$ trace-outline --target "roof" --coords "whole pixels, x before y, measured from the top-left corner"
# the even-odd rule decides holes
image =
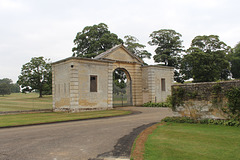
[[[102,62],[108,63],[112,63],[116,62],[112,60],[98,59],[83,58],[81,57],[69,57],[64,59],[51,63],[53,65],[64,62],[71,60],[80,60],[91,61]]]
[[[130,56],[136,59],[137,59],[138,62],[143,63],[144,63],[142,59],[141,59],[137,56],[129,51],[128,50],[124,45],[120,44],[121,45],[117,45],[110,49],[96,56],[94,59],[106,59],[107,56],[116,50],[120,48],[124,49]]]

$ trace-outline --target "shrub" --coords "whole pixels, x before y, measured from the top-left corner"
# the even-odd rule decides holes
[[[226,96],[228,99],[228,108],[224,111],[227,113],[228,113],[231,119],[234,119],[239,121],[240,119],[240,87],[233,87],[233,88],[229,90],[226,94]]]
[[[240,121],[235,120],[231,119],[230,120],[216,119],[205,119],[197,120],[187,117],[164,117],[166,118],[162,119],[162,122],[166,122],[183,123],[198,123],[203,124],[216,125],[233,126],[240,127]]]
[[[148,102],[142,105],[145,107],[170,107],[171,109],[171,104],[166,102],[156,103],[150,102]]]

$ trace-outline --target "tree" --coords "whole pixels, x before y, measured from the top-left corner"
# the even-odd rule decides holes
[[[20,91],[20,87],[17,83],[13,83],[11,86],[11,93],[19,93]]]
[[[1,86],[1,90],[0,92],[6,94],[14,93],[18,93],[20,92],[20,88],[18,84],[17,83],[13,83],[13,81],[11,79],[7,78],[2,78],[4,79],[0,79],[0,84],[2,84]]]
[[[143,49],[147,46],[138,43],[138,39],[133,36],[128,35],[123,38],[125,38],[125,42],[124,43],[126,47],[129,51],[137,56],[142,59],[145,58],[146,58],[150,59],[151,57],[151,53],[150,53],[146,50]]]
[[[229,46],[227,46],[224,42],[220,41],[218,36],[217,35],[213,35],[207,36],[203,35],[205,36],[199,36],[195,37],[192,41],[191,47],[187,50],[187,53],[182,60],[181,67],[181,72],[184,76],[184,80],[185,79],[193,78],[193,82],[208,82],[215,81],[221,79],[227,79],[229,74],[229,67],[230,67],[229,63],[227,59],[227,53],[231,50]]]
[[[231,69],[232,77],[234,78],[238,78],[239,80],[240,76],[240,41],[234,48],[232,53],[229,55],[231,64]]]
[[[121,92],[126,93],[126,91],[122,89],[126,88],[127,84],[126,85],[127,80],[127,76],[125,72],[121,69],[116,69],[113,73],[113,81],[114,85],[113,86],[115,93],[119,94]]]
[[[3,83],[1,84],[0,85],[0,95],[2,95],[2,96],[11,94],[11,90],[9,86],[10,85],[5,84],[7,83]]]
[[[118,37],[116,34],[110,32],[107,25],[103,23],[99,23],[101,24],[91,26],[87,26],[81,31],[83,32],[78,32],[74,40],[74,44],[77,46],[72,48],[73,54],[73,56],[80,57],[92,58],[105,51],[115,46],[115,45],[123,43],[123,40],[119,38]]]
[[[180,39],[182,35],[174,30],[168,29],[160,29],[162,30],[155,31],[150,34],[150,36],[152,40],[148,42],[149,44],[153,46],[157,46],[156,50],[155,51],[156,55],[153,56],[155,62],[164,62],[164,65],[169,66],[176,66],[178,65],[178,61],[180,57],[180,53],[183,51],[182,40]]]
[[[11,94],[11,90],[12,80],[8,78],[2,78],[4,79],[0,79],[0,95],[2,95],[2,96]]]
[[[35,90],[39,91],[39,97],[42,97],[44,90],[45,92],[51,90],[51,83],[52,85],[51,78],[52,73],[51,68],[51,64],[46,61],[50,61],[41,57],[35,57],[31,59],[31,61],[23,65],[21,71],[21,75],[19,75],[17,83],[22,86],[21,87],[23,92],[27,92],[27,91],[31,92],[31,91]]]

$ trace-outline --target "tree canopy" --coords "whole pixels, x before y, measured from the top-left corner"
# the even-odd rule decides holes
[[[150,37],[152,40],[148,42],[149,44],[153,46],[157,46],[156,50],[155,51],[156,55],[153,56],[155,62],[163,62],[165,65],[170,66],[176,66],[178,63],[179,54],[183,51],[182,40],[180,39],[182,35],[174,30],[168,29],[160,29],[162,30],[155,31],[150,34]]]
[[[240,76],[240,41],[234,48],[231,54],[229,55],[231,64],[231,69],[232,77],[234,78],[238,78],[239,80]]]
[[[220,41],[218,36],[214,35],[208,35],[210,36],[203,35],[205,36],[199,36],[195,37],[192,41],[191,47],[187,50],[187,55],[185,55],[182,61],[181,66],[181,72],[184,76],[184,80],[185,79],[193,78],[193,82],[208,82],[215,81],[221,79],[227,79],[230,72],[229,71],[230,66],[228,61],[227,58],[227,53],[231,50],[229,46],[227,46],[224,42]]]
[[[34,90],[38,91],[39,93],[39,97],[43,97],[41,96],[46,92],[50,94],[52,89],[52,74],[51,65],[52,64],[48,63],[48,60],[43,58],[44,57],[33,57],[30,62],[27,63],[22,66],[21,73],[18,78],[19,78],[17,82],[21,87],[23,92],[30,92]]]
[[[20,92],[20,88],[18,84],[14,83],[13,82],[11,79],[7,78],[2,78],[4,79],[0,79],[0,95],[4,95],[2,96],[7,95],[13,93],[18,93]]]
[[[8,78],[2,78],[4,79],[0,79],[0,95],[2,95],[2,96],[11,94],[11,88],[12,80]]]
[[[91,26],[87,26],[80,32],[78,32],[74,40],[74,43],[76,46],[72,48],[73,56],[80,57],[92,58],[105,51],[115,46],[115,45],[122,44],[123,42],[123,40],[119,38],[118,37],[116,34],[110,32],[107,25],[103,23],[99,23],[101,24]]]
[[[146,46],[139,43],[138,44],[138,39],[133,36],[129,35],[128,35],[124,37],[125,41],[124,44],[129,51],[137,56],[142,59],[145,58],[146,58],[150,59],[151,57],[151,53],[150,53],[146,50],[143,49],[146,47]]]

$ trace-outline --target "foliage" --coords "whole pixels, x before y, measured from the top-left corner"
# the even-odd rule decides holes
[[[13,83],[11,79],[7,78],[2,78],[4,79],[0,79],[0,84],[4,84],[3,83],[10,85]]]
[[[151,102],[146,102],[148,103],[144,103],[143,106],[144,107],[167,107],[171,108],[171,104],[166,102],[155,103]]]
[[[162,119],[162,122],[166,122],[183,123],[198,123],[202,124],[217,125],[231,126],[240,127],[240,122],[239,120],[229,119],[201,119],[197,120],[189,117],[164,117],[166,118]]]
[[[184,83],[184,79],[182,75],[179,71],[180,70],[176,70],[175,68],[174,73],[174,81],[176,81],[178,83]]]
[[[114,69],[113,76],[113,81],[115,85],[121,89],[125,88],[126,87],[127,77],[126,72],[125,74],[124,70],[120,69],[116,69],[115,71]]]
[[[172,91],[172,96],[170,97],[168,97],[168,102],[169,100],[172,106],[172,109],[175,110],[176,108],[177,107],[183,104],[184,97],[186,92],[182,87],[175,87],[177,88],[173,88]]]
[[[240,78],[240,68],[239,70],[240,66],[240,41],[235,47],[233,50],[233,52],[229,55],[231,64],[231,69],[232,77],[235,78]]]
[[[48,60],[43,58],[44,57],[35,57],[31,59],[31,61],[23,65],[21,71],[21,75],[19,75],[17,83],[22,86],[21,87],[23,92],[30,92],[36,90],[39,92],[39,97],[43,97],[41,96],[46,93],[46,92],[51,93],[52,87],[52,74],[51,65],[52,64],[48,63]]]
[[[226,112],[229,114],[232,119],[240,120],[240,87],[233,87],[233,88],[228,91],[227,90],[226,96],[228,99],[228,106],[225,111]]]
[[[196,120],[194,119],[192,119],[188,117],[164,117],[166,118],[162,119],[162,122],[168,122],[183,123],[196,123]]]
[[[9,85],[5,83],[0,83],[0,95],[4,96],[5,95],[9,95],[11,93],[11,89]]]
[[[113,47],[118,44],[122,44],[124,42],[115,34],[110,32],[107,25],[103,23],[99,23],[101,24],[91,26],[87,26],[80,32],[78,32],[74,40],[74,43],[76,46],[72,48],[73,56],[80,57],[92,58],[105,51]]]
[[[13,83],[11,79],[7,78],[2,78],[4,79],[0,79],[0,95],[8,95],[12,93],[18,93],[20,92],[20,88],[18,84],[14,83],[16,84]]]
[[[222,102],[223,96],[222,89],[221,85],[219,85],[218,83],[214,85],[213,84],[211,93],[212,99],[212,104],[217,107],[218,107],[218,105]]]
[[[156,55],[153,56],[155,62],[164,62],[165,65],[170,66],[174,66],[176,67],[180,58],[180,53],[183,51],[182,40],[180,39],[182,35],[174,30],[168,29],[160,29],[162,30],[155,31],[150,34],[150,37],[152,40],[148,42],[149,44],[153,46],[157,46],[156,50],[155,51]]]
[[[220,41],[218,36],[214,35],[209,35],[211,36],[199,36],[195,37],[192,41],[191,47],[187,50],[187,53],[182,60],[180,70],[181,74],[184,75],[184,79],[186,79],[193,78],[193,82],[209,82],[216,81],[220,79],[227,79],[230,73],[229,70],[230,66],[228,61],[227,58],[227,54],[231,51],[230,47],[225,44],[224,42]]]
[[[20,87],[17,83],[13,83],[11,86],[11,93],[19,93],[20,91]]]
[[[146,50],[143,49],[147,46],[138,43],[138,39],[133,36],[128,35],[123,38],[125,38],[125,42],[124,43],[126,47],[129,51],[137,56],[142,59],[145,58],[146,58],[150,59],[151,57],[151,53],[150,53]]]

